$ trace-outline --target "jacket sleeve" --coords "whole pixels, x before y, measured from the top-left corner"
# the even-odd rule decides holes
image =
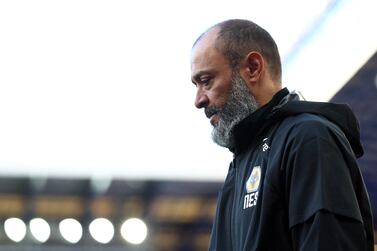
[[[315,214],[305,221],[294,226],[293,226],[291,231],[294,250],[307,251],[327,250],[336,251],[346,251],[367,250],[367,242],[363,225],[362,223],[354,219],[335,214],[326,210],[318,210]]]
[[[354,185],[354,181],[351,173],[358,170],[357,163],[349,143],[342,132],[335,125],[318,120],[302,122],[292,130],[284,152],[285,160],[285,190],[289,221],[289,226],[291,230],[294,250],[344,250],[366,250],[366,233]]]

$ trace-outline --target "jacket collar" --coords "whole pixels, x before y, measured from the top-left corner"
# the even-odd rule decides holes
[[[275,107],[281,103],[281,102],[289,93],[288,89],[284,88],[278,92],[274,95],[270,102],[259,108],[254,112],[237,124],[233,130],[234,144],[234,148],[229,149],[236,155],[243,151],[247,147],[254,141],[259,138],[262,133],[274,120],[271,119],[271,116]]]

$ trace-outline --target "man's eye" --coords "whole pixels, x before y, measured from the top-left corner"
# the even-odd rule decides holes
[[[203,78],[199,81],[204,85],[208,85],[211,79],[209,78]]]

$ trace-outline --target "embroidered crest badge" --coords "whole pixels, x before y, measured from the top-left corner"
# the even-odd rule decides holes
[[[249,193],[257,191],[259,187],[261,176],[261,170],[260,166],[254,166],[251,174],[246,183],[246,187],[247,193]]]

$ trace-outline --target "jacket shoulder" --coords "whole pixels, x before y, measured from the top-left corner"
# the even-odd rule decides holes
[[[284,136],[284,135],[295,138],[298,137],[308,140],[312,138],[319,137],[329,137],[336,135],[341,137],[345,136],[339,127],[334,123],[323,117],[322,116],[308,113],[302,113],[302,114],[290,116],[284,119],[281,123],[277,130],[279,136]]]

